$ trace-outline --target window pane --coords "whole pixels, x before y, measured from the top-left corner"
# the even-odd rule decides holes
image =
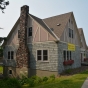
[[[32,27],[30,27],[28,31],[28,36],[32,36]]]
[[[71,50],[70,53],[70,61],[72,59],[71,56]]]
[[[41,60],[41,56],[37,56],[37,60]]]
[[[48,56],[43,56],[43,60],[45,61],[48,60]]]
[[[63,51],[63,55],[65,61],[66,59],[66,51]]]
[[[69,27],[69,36],[71,39],[71,29]]]
[[[14,59],[14,53],[15,52],[11,51],[11,59]]]
[[[72,39],[73,37],[73,29],[72,31]]]
[[[37,55],[41,55],[41,50],[38,50],[37,53]]]
[[[67,60],[69,60],[69,51],[67,51]]]
[[[8,53],[8,59],[10,59],[10,50]]]
[[[43,55],[47,55],[47,50],[43,50]]]

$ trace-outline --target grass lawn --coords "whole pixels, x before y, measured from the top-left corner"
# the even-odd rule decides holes
[[[54,82],[48,83],[47,82],[39,85],[40,86],[33,87],[23,86],[23,88],[81,88],[82,85],[85,80],[88,76],[88,69],[87,71],[77,74],[69,76],[63,76],[56,78]]]
[[[4,67],[0,66],[0,73],[3,73],[3,68]]]

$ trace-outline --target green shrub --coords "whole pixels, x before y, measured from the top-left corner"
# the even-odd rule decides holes
[[[19,81],[21,85],[27,84],[28,82],[28,78],[26,76],[22,75],[21,79]]]
[[[43,77],[43,82],[46,82],[48,79],[48,77]]]
[[[5,88],[21,88],[21,84],[19,82],[16,78],[10,78],[6,80],[6,83],[7,87]]]
[[[51,75],[50,77],[51,79],[55,80],[55,75]]]
[[[29,86],[32,87],[41,83],[42,81],[42,79],[40,77],[36,76],[31,76],[33,77],[29,78]]]

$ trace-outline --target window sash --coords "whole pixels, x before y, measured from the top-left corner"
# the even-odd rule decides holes
[[[14,59],[14,51],[8,51],[8,59]]]
[[[32,28],[31,26],[28,30],[28,36],[32,36]]]
[[[63,55],[64,61],[67,60],[71,60],[72,58],[72,51],[63,50]]]
[[[47,61],[48,59],[48,50],[37,50],[37,60],[40,61]],[[39,55],[38,51],[41,51],[41,55]],[[39,59],[40,58],[42,59]]]

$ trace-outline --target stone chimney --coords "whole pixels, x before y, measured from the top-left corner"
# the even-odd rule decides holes
[[[27,5],[23,5],[25,6],[21,7],[20,21],[20,25],[19,34],[19,46],[16,54],[17,68],[28,67],[28,66],[29,62],[28,64],[29,60],[29,53],[27,45],[27,25],[28,19],[29,7]]]

